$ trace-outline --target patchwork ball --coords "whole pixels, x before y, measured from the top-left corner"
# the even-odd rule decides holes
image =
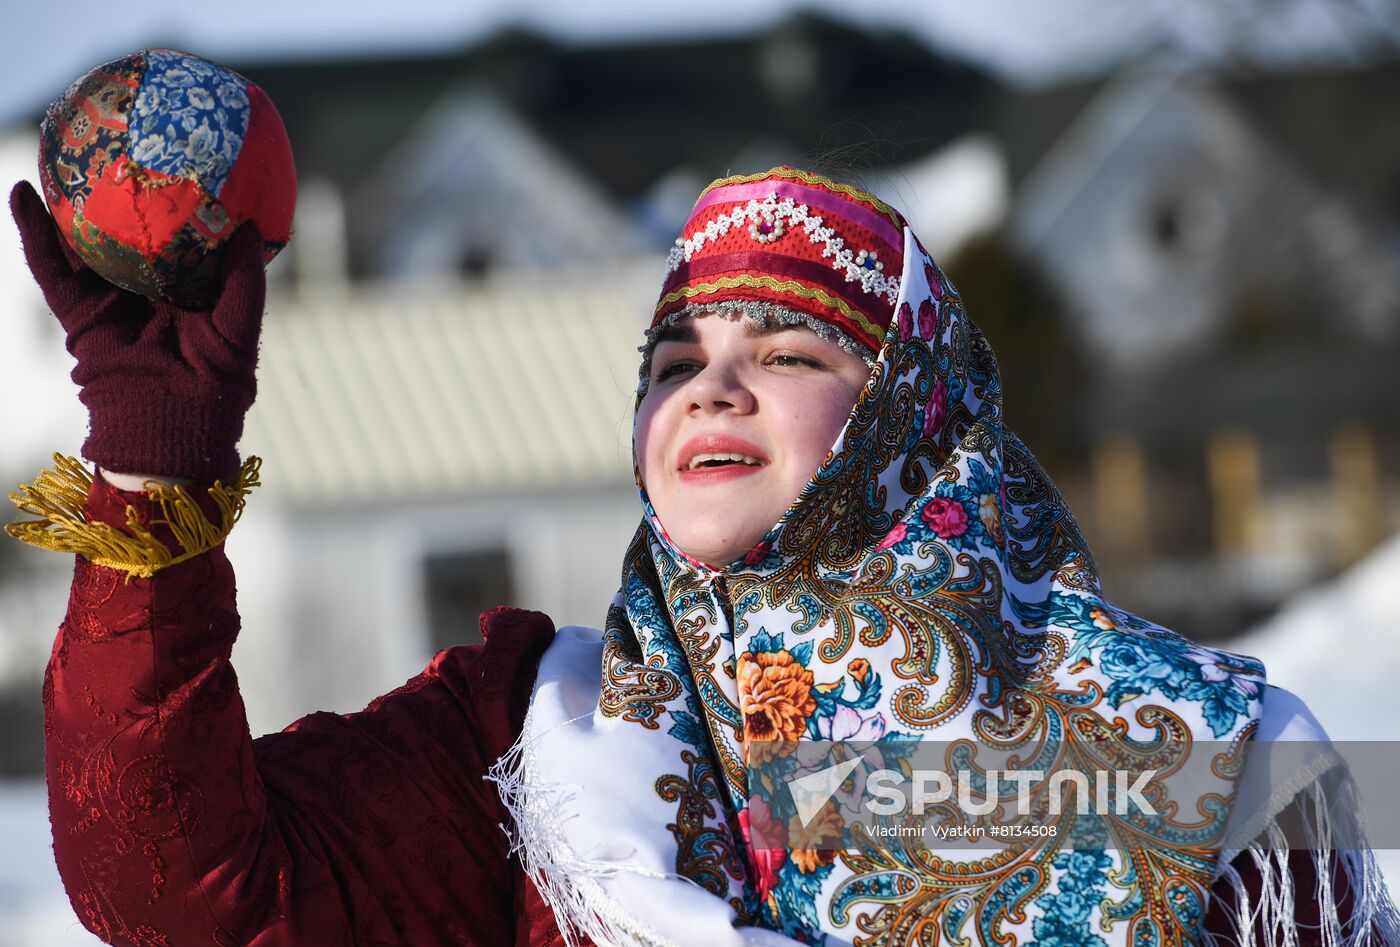
[[[270,261],[290,239],[297,184],[290,143],[276,109],[261,88],[223,66],[184,52],[149,48],[97,67],[74,82],[48,109],[40,130],[40,180],[48,206],[74,250],[90,268],[120,287],[188,309],[210,310],[217,296],[221,247],[242,222],[254,221],[265,240],[265,259]]]

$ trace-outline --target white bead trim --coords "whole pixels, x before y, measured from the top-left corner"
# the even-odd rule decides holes
[[[776,219],[774,215],[769,213],[762,213],[759,220],[749,224],[749,233],[751,238],[762,244],[772,243],[786,234],[787,229],[780,220]],[[760,228],[767,224],[769,229],[766,233]]]
[[[873,250],[865,249],[853,252],[833,229],[824,225],[823,217],[810,215],[807,204],[798,204],[790,197],[779,199],[774,192],[765,198],[753,200],[713,219],[690,238],[678,237],[667,258],[665,276],[669,276],[707,244],[726,234],[733,227],[747,227],[751,237],[762,244],[772,243],[791,229],[801,226],[811,243],[823,245],[822,256],[831,258],[833,268],[844,275],[847,282],[859,282],[864,292],[884,297],[891,306],[897,302],[899,291],[899,278],[883,273],[884,265]],[[757,228],[761,222],[776,225],[771,233],[763,234]],[[865,265],[871,260],[875,261],[873,266]]]

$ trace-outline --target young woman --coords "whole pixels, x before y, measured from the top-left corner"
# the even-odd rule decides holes
[[[1355,816],[1336,804],[1339,771],[1321,751],[1287,773],[1242,766],[1250,742],[1286,735],[1326,739],[1294,697],[1267,685],[1258,661],[1194,644],[1105,602],[1084,540],[1049,478],[1003,422],[997,368],[987,343],[898,213],[871,195],[804,170],[779,169],[718,181],[703,192],[672,253],[643,356],[633,438],[642,516],[602,629],[553,627],[545,615],[499,607],[481,616],[484,645],[441,651],[421,675],[354,715],[312,714],[280,733],[250,739],[229,655],[238,628],[232,569],[221,547],[258,475],[235,451],[253,384],[264,297],[259,237],[245,228],[226,249],[221,300],[212,314],[184,313],[114,289],[74,260],[33,189],[20,184],[11,199],[31,269],[66,331],[92,428],[83,452],[98,474],[67,461],[26,490],[20,539],[78,553],[71,600],[45,680],[47,767],[57,861],[80,919],[107,942],[126,944],[939,944],[1383,943],[1398,926],[1359,833],[1348,851],[1286,851],[1266,843],[1307,801],[1311,828],[1346,840]],[[1042,783],[1030,787],[1035,814],[1058,832],[988,851],[831,842],[837,802],[801,819],[787,790],[759,773],[790,745],[861,746],[905,759],[936,745],[1017,749],[1040,770],[1100,768],[1149,748],[1179,762],[1194,749],[1214,763],[1206,783],[1172,794],[1158,821],[1050,815]],[[1018,791],[986,778],[978,798],[1004,802]]]

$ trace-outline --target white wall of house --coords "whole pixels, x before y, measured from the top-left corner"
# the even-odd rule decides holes
[[[607,487],[456,500],[408,507],[373,507],[319,512],[251,499],[247,512],[226,545],[238,578],[238,603],[244,626],[233,657],[254,735],[275,730],[312,711],[352,712],[421,671],[432,656],[423,575],[424,560],[432,554],[479,549],[504,549],[509,559],[515,600],[498,603],[546,612],[556,624],[601,625],[618,584],[622,555],[640,519],[640,504],[633,490]],[[460,641],[471,641],[476,629],[463,627]]]
[[[77,389],[69,377],[74,362],[65,349],[63,330],[48,309],[24,262],[19,235],[6,209],[0,224],[0,320],[3,327],[3,341],[0,345],[0,475],[27,477],[55,451],[76,453],[86,432],[86,412],[76,398]],[[0,180],[8,200],[8,188],[18,180],[37,181],[38,136],[34,130],[20,129],[0,134]]]
[[[76,455],[86,434],[86,413],[69,376],[74,362],[65,349],[63,331],[48,309],[25,264],[17,231],[6,211],[0,221],[0,353],[0,478],[7,492],[20,482],[30,482],[55,451]],[[49,654],[55,630],[64,612],[72,566],[69,558],[20,548],[7,537],[0,537],[9,546],[0,560],[0,583],[0,687],[37,681]],[[38,141],[36,130],[20,128],[0,133],[0,181],[7,188],[20,179],[36,180]],[[0,523],[11,520],[10,512],[0,512]]]

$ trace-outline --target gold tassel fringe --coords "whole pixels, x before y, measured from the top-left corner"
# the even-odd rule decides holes
[[[144,484],[152,499],[159,504],[162,518],[151,523],[167,525],[184,551],[177,556],[140,523],[135,507],[126,506],[128,534],[106,523],[87,521],[85,511],[92,475],[77,458],[54,453],[55,468],[42,470],[33,484],[23,484],[8,497],[21,511],[40,518],[5,524],[5,532],[18,540],[43,549],[79,554],[96,564],[126,572],[127,577],[149,578],[157,571],[204,553],[223,542],[243,513],[248,492],[260,485],[261,459],[253,455],[246,459],[230,487],[217,480],[208,490],[220,513],[220,524],[211,523],[184,486],[148,481]]]

